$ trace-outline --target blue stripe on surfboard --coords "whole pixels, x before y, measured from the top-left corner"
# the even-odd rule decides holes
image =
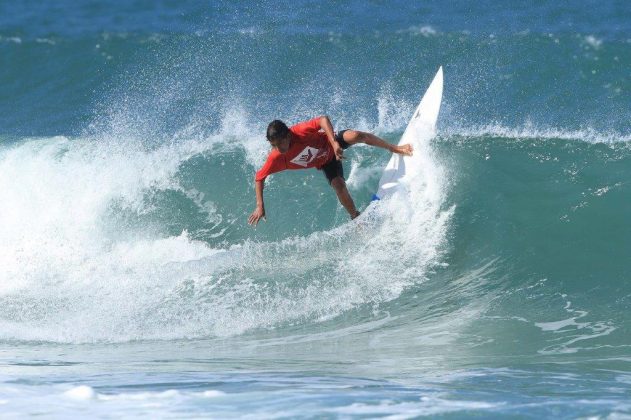
[[[379,198],[376,194],[373,194],[371,201],[375,201],[380,200],[380,196]]]

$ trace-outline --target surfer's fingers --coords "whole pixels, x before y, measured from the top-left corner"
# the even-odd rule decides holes
[[[262,219],[265,221],[266,221],[266,217],[264,216],[253,215],[251,216],[250,217],[248,223],[253,226],[256,227],[261,219]]]

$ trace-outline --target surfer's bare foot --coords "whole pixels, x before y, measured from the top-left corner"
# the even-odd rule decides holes
[[[404,155],[408,156],[412,156],[413,152],[413,148],[412,145],[408,144],[398,146],[394,146],[392,151],[395,153]]]

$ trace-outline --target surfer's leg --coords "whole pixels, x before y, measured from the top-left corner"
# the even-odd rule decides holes
[[[350,145],[358,143],[364,143],[373,146],[382,148],[390,151],[393,153],[408,155],[412,155],[413,149],[410,144],[400,145],[393,145],[378,137],[370,133],[354,130],[345,130],[343,133],[343,140]]]
[[[335,191],[338,198],[340,202],[349,214],[352,219],[356,218],[360,213],[356,208],[352,198],[346,186],[344,178],[337,176],[331,180],[331,186]]]
[[[350,215],[352,220],[361,214],[356,208],[352,198],[346,186],[344,178],[344,173],[342,164],[339,160],[333,159],[321,168],[329,183],[334,190],[340,202]]]

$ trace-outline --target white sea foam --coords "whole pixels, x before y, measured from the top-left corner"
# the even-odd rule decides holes
[[[56,45],[56,43],[53,39],[47,38],[37,38],[34,40],[38,43],[53,45]]]
[[[174,389],[162,391],[130,392],[111,394],[98,393],[94,395],[98,400],[105,401],[137,401],[160,400],[180,398],[217,398],[228,395],[226,393],[218,390],[207,390],[199,392],[186,392]]]
[[[5,299],[3,336],[25,339],[66,340],[90,340],[91,336],[111,337],[112,319],[133,315],[134,297],[143,296],[138,288],[150,287],[153,274],[165,263],[175,263],[209,256],[217,252],[203,243],[189,240],[185,232],[178,237],[157,237],[141,227],[125,232],[109,233],[108,215],[112,205],[124,206],[138,212],[144,211],[143,193],[151,189],[179,189],[179,184],[173,177],[182,161],[204,149],[196,142],[174,148],[169,146],[149,152],[136,148],[118,149],[96,141],[58,137],[28,141],[0,152],[0,185],[2,189],[0,215],[4,221],[0,227],[0,297]],[[29,302],[30,311],[21,306],[7,307],[8,302]],[[90,303],[95,298],[101,302],[97,305]],[[209,213],[213,209],[209,204],[205,208]],[[121,308],[127,304],[128,312]]]
[[[72,399],[77,400],[90,400],[96,398],[96,393],[92,387],[85,385],[81,385],[70,389],[62,394],[65,396]]]
[[[592,35],[589,35],[584,38],[585,43],[591,47],[595,49],[599,49],[602,45],[603,44],[603,40],[596,37]]]
[[[491,410],[502,406],[502,403],[494,403],[474,401],[461,401],[433,396],[421,396],[418,401],[412,401],[398,402],[387,400],[382,400],[375,404],[359,403],[354,403],[350,405],[334,409],[328,410],[333,413],[340,415],[380,417],[384,416],[389,419],[408,419],[423,416],[434,416],[461,411],[476,410]]]
[[[544,332],[556,334],[562,337],[554,340],[556,344],[546,347],[538,352],[544,354],[575,353],[583,349],[588,348],[590,341],[595,338],[611,334],[616,328],[611,322],[605,321],[578,321],[589,316],[588,312],[572,308],[572,303],[566,300],[564,310],[571,316],[565,319],[543,322],[537,322],[534,324]],[[564,300],[567,295],[560,295]],[[562,338],[567,334],[566,339]]]
[[[426,37],[434,36],[439,33],[435,28],[429,25],[414,25],[416,26],[411,26],[407,29],[398,31],[400,33],[410,33],[416,35],[420,35]]]
[[[221,128],[216,135],[223,139],[231,139],[235,141],[234,145],[245,148],[247,161],[252,166],[257,168],[263,164],[270,149],[269,143],[266,140],[264,127],[254,127],[249,121],[247,112],[242,107],[230,107],[226,111],[222,120]]]
[[[351,168],[350,172],[347,177],[346,182],[348,186],[351,190],[356,189],[364,185],[368,182],[372,180],[378,180],[381,174],[382,170],[381,168],[373,166],[374,167],[361,167],[358,159],[354,157],[351,160]]]
[[[7,37],[0,36],[0,41],[4,41],[9,42],[16,44],[22,44],[22,40],[21,38],[17,36],[13,36]]]

